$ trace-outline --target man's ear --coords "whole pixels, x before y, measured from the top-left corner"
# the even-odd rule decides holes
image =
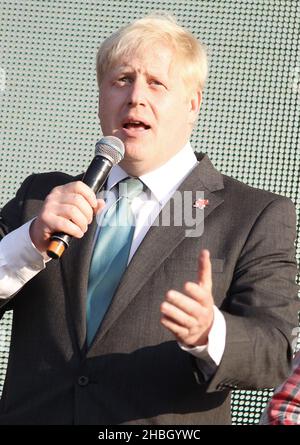
[[[98,117],[100,121],[100,89],[98,92]]]
[[[195,125],[194,124],[197,119],[202,101],[202,91],[199,90],[192,93],[189,99],[190,110],[189,111],[189,122],[191,125]]]

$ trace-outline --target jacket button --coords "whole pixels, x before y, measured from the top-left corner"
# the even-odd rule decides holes
[[[78,384],[81,386],[87,386],[89,382],[89,378],[86,376],[80,376],[78,379]]]

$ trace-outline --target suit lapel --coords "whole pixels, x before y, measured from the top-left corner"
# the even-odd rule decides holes
[[[91,346],[96,342],[100,341],[108,330],[137,294],[151,276],[161,265],[171,253],[184,239],[191,228],[186,225],[183,217],[183,224],[180,226],[160,226],[156,225],[157,219],[149,230],[130,263],[124,275],[110,307]],[[213,192],[223,189],[223,182],[222,175],[214,168],[206,155],[179,187],[178,191],[182,193],[187,192],[192,192],[191,207],[198,196],[197,192],[204,192],[204,199],[208,199],[208,204],[203,211],[192,207],[194,220],[197,212],[201,212],[202,217],[197,218],[198,224],[202,224],[204,219],[217,207],[224,201]],[[170,220],[174,222],[174,208],[171,207],[171,216]]]

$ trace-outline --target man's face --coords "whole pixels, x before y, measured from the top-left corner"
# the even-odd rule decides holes
[[[179,67],[172,64],[173,52],[165,46],[158,45],[143,55],[134,54],[129,58],[124,57],[109,70],[105,74],[100,87],[99,114],[102,131],[104,136],[112,135],[121,139],[125,146],[125,156],[120,165],[130,174],[137,176],[153,170],[166,162],[182,148],[188,140],[200,106],[201,95],[198,91],[188,98],[185,86],[180,74]]]

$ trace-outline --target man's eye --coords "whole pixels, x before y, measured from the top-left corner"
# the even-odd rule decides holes
[[[120,83],[124,83],[122,84],[127,83],[128,83],[132,80],[127,76],[123,76],[119,78],[118,81]]]
[[[161,85],[162,86],[163,85],[159,80],[153,79],[149,82],[154,85]]]
[[[149,81],[149,85],[155,88],[160,89],[166,89],[166,85],[162,82],[156,79],[153,79]]]

